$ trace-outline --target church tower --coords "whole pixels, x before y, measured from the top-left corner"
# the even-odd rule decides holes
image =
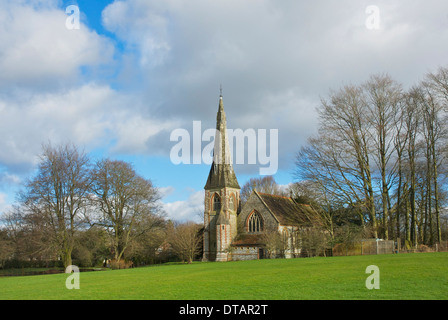
[[[227,135],[226,116],[224,110],[222,94],[219,99],[219,106],[217,116],[216,134],[214,144],[213,161],[205,187],[204,236],[204,248],[203,261],[228,261],[230,245],[237,234],[237,213],[240,201],[240,188],[233,169],[228,139]]]

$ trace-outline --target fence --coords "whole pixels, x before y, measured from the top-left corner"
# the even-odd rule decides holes
[[[383,240],[369,239],[367,240],[361,240],[361,255],[387,254],[389,254],[394,253],[395,245],[394,246],[394,241],[390,240]]]
[[[394,253],[395,248],[394,241],[390,240],[372,239],[367,239],[343,244],[337,244],[333,249],[333,256],[360,255],[365,255],[386,254],[390,254]]]

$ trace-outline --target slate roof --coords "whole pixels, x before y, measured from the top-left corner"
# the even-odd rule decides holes
[[[232,246],[255,246],[264,245],[264,244],[262,240],[262,235],[258,234],[238,234],[238,235],[234,241],[232,242]]]
[[[304,204],[300,204],[296,202],[291,198],[282,196],[263,193],[253,191],[257,194],[277,220],[279,221],[280,225],[293,226],[305,226],[309,225],[313,222],[315,223],[313,217],[317,214],[311,206]]]
[[[230,225],[230,223],[228,219],[227,219],[225,214],[223,212],[221,208],[221,211],[218,216],[216,223],[216,225]]]

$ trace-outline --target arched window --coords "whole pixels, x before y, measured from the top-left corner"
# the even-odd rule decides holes
[[[262,232],[263,230],[263,221],[259,213],[255,211],[250,215],[250,216],[247,223],[247,229],[249,233],[255,233]]]
[[[235,199],[233,195],[231,195],[229,201],[229,210],[234,211],[235,211]]]
[[[216,192],[213,198],[213,210],[217,212],[221,210],[221,199],[217,193]]]

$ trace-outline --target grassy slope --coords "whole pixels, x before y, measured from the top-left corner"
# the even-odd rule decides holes
[[[66,274],[20,277],[0,278],[0,299],[182,299],[241,299],[274,300],[301,299],[448,299],[448,253],[414,254],[320,258],[267,260],[223,263],[199,263],[188,265],[157,266],[124,270],[80,273],[80,290],[68,290],[65,286]],[[369,274],[364,273],[368,265],[377,265],[380,270],[380,290],[367,290],[364,283]]]

